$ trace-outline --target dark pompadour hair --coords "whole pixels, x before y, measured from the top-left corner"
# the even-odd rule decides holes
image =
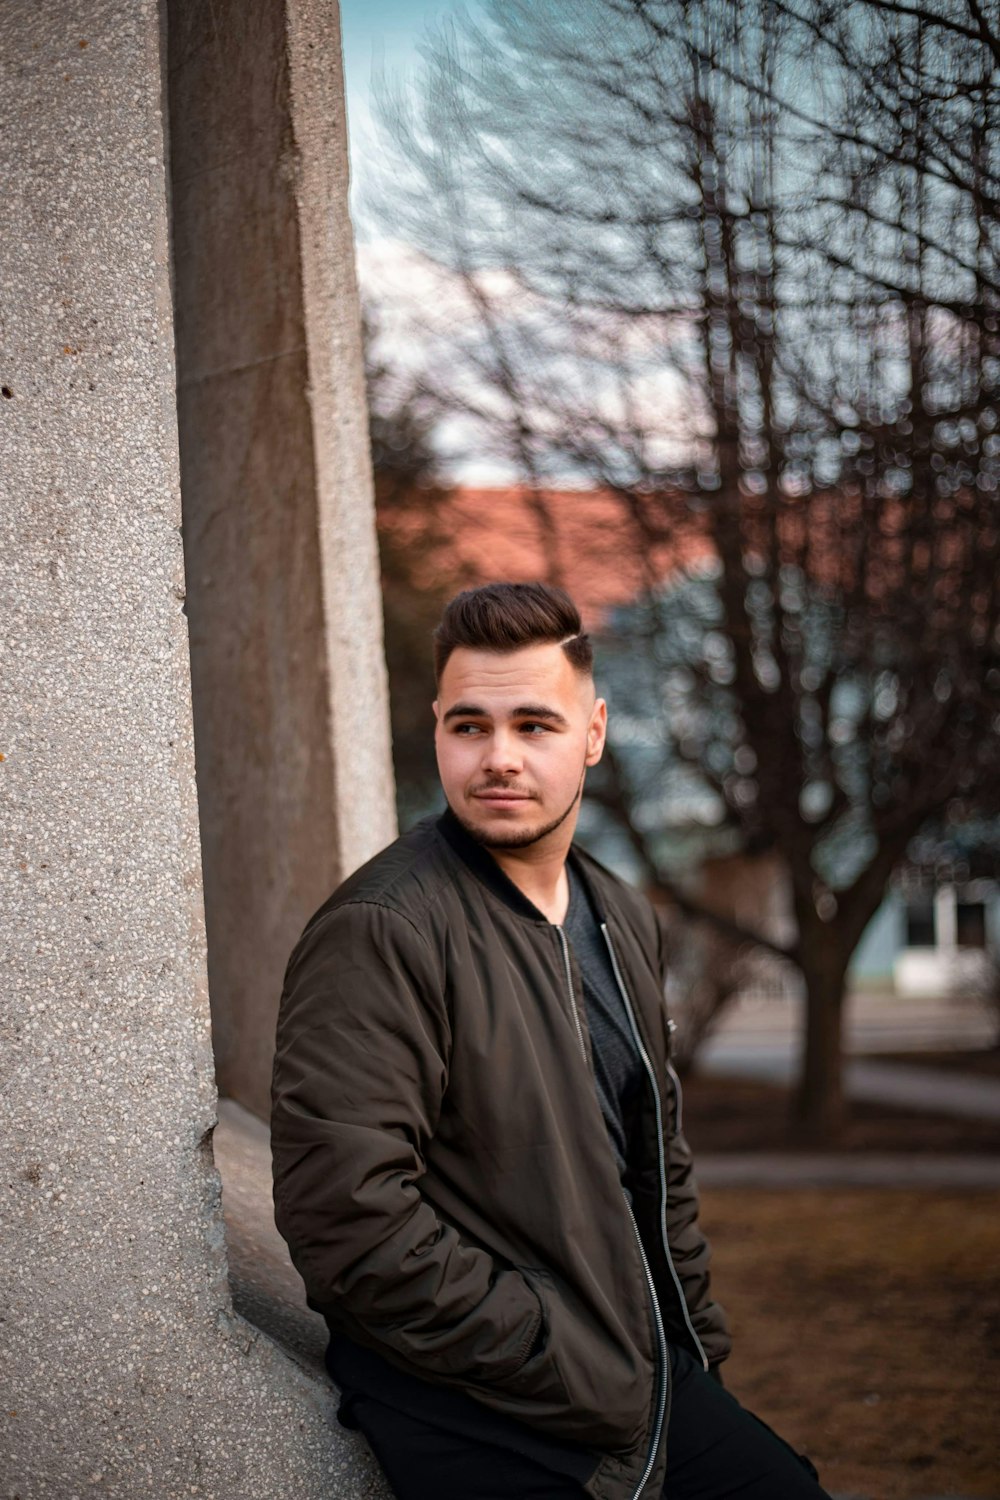
[[[530,645],[548,642],[560,643],[573,666],[582,674],[592,672],[593,654],[589,637],[583,632],[580,613],[570,596],[562,589],[541,583],[498,582],[462,591],[447,604],[440,622],[433,634],[435,670],[438,681],[452,652],[457,646],[508,653]]]

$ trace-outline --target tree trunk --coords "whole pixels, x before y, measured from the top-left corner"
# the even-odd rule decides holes
[[[794,1112],[800,1131],[818,1144],[833,1144],[840,1138],[846,1118],[842,1071],[842,1023],[846,968],[838,955],[811,952],[802,967],[807,991],[803,1055]]]

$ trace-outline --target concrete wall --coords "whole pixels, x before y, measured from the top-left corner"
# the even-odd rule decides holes
[[[0,1491],[13,1497],[212,1497],[216,1500],[328,1500],[378,1491],[370,1459],[334,1424],[330,1394],[231,1312],[211,1131],[215,1120],[184,598],[161,86],[161,15],[153,0],[7,0],[0,29],[6,126],[0,134],[0,238],[3,244],[0,370],[0,608],[2,612],[0,814],[3,956],[0,1113],[5,1204],[0,1254],[4,1309],[0,1354]],[[340,822],[341,854],[353,845]]]
[[[347,209],[348,169],[337,8],[325,0],[240,0],[169,0],[170,140],[182,491],[213,1033],[220,1089],[266,1118],[276,1009],[286,958],[305,921],[341,878],[395,836],[376,543],[351,230]]]

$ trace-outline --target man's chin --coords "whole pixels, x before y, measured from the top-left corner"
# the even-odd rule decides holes
[[[518,848],[532,844],[546,832],[545,824],[533,816],[529,823],[522,822],[520,817],[512,816],[508,813],[492,814],[477,807],[474,811],[464,811],[456,815],[465,828],[479,843],[489,848]]]
[[[507,815],[491,816],[485,811],[476,808],[477,816],[470,815],[469,811],[452,809],[461,824],[474,839],[488,849],[508,850],[529,847],[552,833],[563,824],[576,804],[576,798],[558,817],[548,819],[532,816],[531,821],[526,823]]]
[[[527,847],[536,842],[550,830],[543,827],[531,827],[519,829],[492,827],[477,825],[466,825],[467,829],[480,844],[489,849],[513,849]]]

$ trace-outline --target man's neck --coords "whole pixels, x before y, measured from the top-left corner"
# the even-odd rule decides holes
[[[569,905],[569,885],[565,862],[571,840],[564,836],[553,849],[540,847],[548,840],[520,849],[489,848],[489,852],[511,882],[552,922],[562,925]]]

